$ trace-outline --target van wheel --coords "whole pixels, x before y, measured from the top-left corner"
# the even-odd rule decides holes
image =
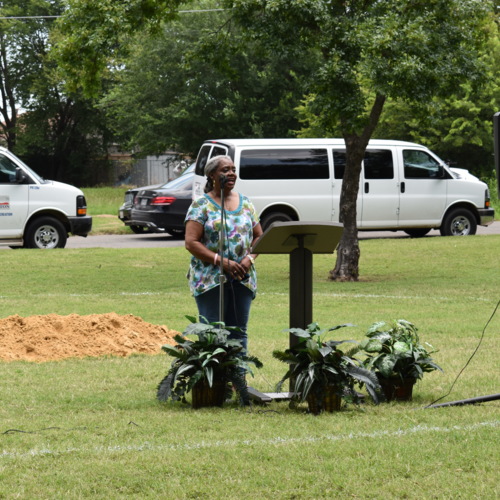
[[[281,212],[273,212],[264,216],[261,221],[261,225],[263,230],[265,231],[272,223],[277,222],[288,222],[294,220],[288,214]]]
[[[476,234],[477,226],[476,220],[471,211],[463,208],[459,208],[450,211],[444,218],[440,231],[442,236],[464,236]]]
[[[413,238],[418,238],[423,237],[430,232],[430,228],[413,228],[411,229],[407,229],[403,231],[408,235]]]
[[[62,223],[58,220],[52,217],[40,217],[30,223],[26,231],[25,242],[24,244],[25,248],[51,249],[56,248],[64,248],[67,241],[67,233]]]

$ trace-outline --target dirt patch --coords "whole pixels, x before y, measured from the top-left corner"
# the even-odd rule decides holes
[[[7,361],[23,360],[41,362],[73,357],[112,355],[124,357],[133,353],[157,354],[161,352],[161,346],[165,344],[175,344],[173,338],[178,332],[164,326],[150,324],[133,315],[119,315],[115,313],[82,316],[75,314],[64,316],[54,314],[23,317],[16,315],[0,320],[0,360]]]

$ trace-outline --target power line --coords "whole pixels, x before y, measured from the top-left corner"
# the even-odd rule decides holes
[[[0,20],[17,20],[36,19],[54,19],[62,17],[63,16],[9,16],[5,17],[0,17]]]
[[[52,16],[6,16],[0,17],[0,20],[19,20],[40,19],[56,19],[64,16],[58,15]],[[220,8],[218,9],[208,9],[192,10],[188,10],[178,11],[178,14],[201,13],[214,12],[218,12],[227,10],[229,9],[225,9]]]

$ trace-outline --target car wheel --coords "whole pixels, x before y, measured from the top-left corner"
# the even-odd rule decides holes
[[[441,235],[446,236],[464,236],[476,234],[477,227],[477,223],[475,218],[471,211],[463,208],[459,208],[450,211],[445,217],[442,225],[440,229]]]
[[[153,232],[147,226],[129,225],[130,229],[136,234],[151,233],[149,232]]]
[[[277,222],[288,222],[293,220],[292,217],[285,213],[281,212],[273,212],[268,214],[267,214],[262,218],[261,223],[262,229],[265,231],[272,223]]]
[[[64,248],[67,241],[67,231],[60,221],[52,217],[41,217],[31,222],[26,230],[24,244],[25,248],[51,249],[58,248]]]
[[[408,229],[404,230],[404,232],[413,238],[418,238],[423,237],[430,232],[430,228],[411,228],[413,229]]]
[[[167,228],[165,228],[165,232],[169,234],[173,237],[177,239],[183,239],[185,236],[185,230],[181,229]]]

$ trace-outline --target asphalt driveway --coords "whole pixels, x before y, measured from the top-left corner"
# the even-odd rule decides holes
[[[145,248],[168,247],[184,246],[184,240],[179,240],[164,234],[135,234],[131,233],[123,235],[104,235],[90,236],[85,238],[74,236],[68,238],[66,248],[93,248],[97,247],[104,248]],[[410,237],[402,231],[393,232],[389,231],[369,231],[369,232],[359,232],[359,239],[408,238]],[[477,235],[500,234],[500,221],[496,221],[488,227],[478,226]],[[432,230],[425,238],[440,236],[439,230]]]

